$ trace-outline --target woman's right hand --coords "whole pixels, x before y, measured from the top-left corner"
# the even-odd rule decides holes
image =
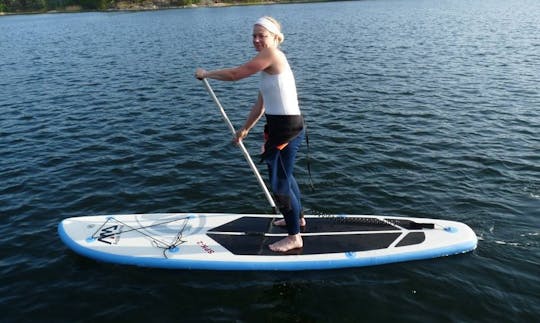
[[[235,143],[238,144],[248,135],[249,131],[249,130],[243,128],[239,130],[236,133],[234,140]]]

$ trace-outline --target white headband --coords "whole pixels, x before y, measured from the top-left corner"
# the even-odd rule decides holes
[[[260,18],[255,22],[255,25],[259,25],[263,27],[269,31],[270,32],[276,35],[280,35],[281,33],[279,29],[273,22],[268,19],[264,17]]]

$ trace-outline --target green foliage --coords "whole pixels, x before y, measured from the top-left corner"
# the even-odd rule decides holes
[[[84,9],[91,10],[102,10],[107,8],[107,1],[105,0],[76,0],[78,1],[74,1]]]
[[[58,6],[58,4],[53,2],[63,1],[64,2],[72,0],[0,0],[0,11],[5,12],[37,12],[46,10],[50,8],[55,8],[62,7],[64,6]]]
[[[103,10],[116,7],[117,3],[122,2],[130,3],[138,5],[142,5],[144,3],[152,3],[152,0],[0,0],[0,12],[35,12],[53,10],[63,10],[67,7],[72,6],[79,6],[84,10]],[[219,2],[228,3],[255,3],[264,2],[264,0],[160,0],[155,2],[154,3],[158,6],[183,6],[195,4],[210,4]]]

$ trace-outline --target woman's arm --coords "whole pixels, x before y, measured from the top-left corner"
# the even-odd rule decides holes
[[[272,65],[274,59],[274,55],[273,51],[269,49],[261,50],[258,55],[248,62],[238,67],[209,71],[199,68],[196,71],[195,76],[199,79],[209,78],[224,81],[236,81],[250,76],[268,68]]]
[[[264,108],[263,99],[261,93],[259,93],[257,101],[251,110],[246,120],[244,125],[241,129],[237,131],[236,135],[235,142],[238,142],[244,139],[248,134],[251,129],[263,115],[265,110]]]

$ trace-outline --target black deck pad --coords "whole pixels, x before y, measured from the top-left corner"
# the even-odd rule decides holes
[[[361,217],[337,217],[306,218],[307,224],[305,228],[302,228],[302,233],[340,232],[361,231],[383,231],[400,230],[398,228],[375,218]],[[277,233],[286,232],[286,228],[276,226],[271,224],[271,218],[245,216],[212,229],[208,231],[217,232],[268,232]],[[408,222],[415,223],[411,221],[400,221],[397,225],[407,228],[410,224]]]
[[[423,232],[409,232],[396,246],[396,247],[400,247],[412,245],[419,244],[425,241],[425,233]]]
[[[305,255],[312,254],[352,252],[374,250],[387,248],[396,238],[400,236],[400,232],[394,233],[356,234],[327,235],[307,236],[303,236],[304,248],[293,250],[287,254],[301,254]],[[273,236],[269,237],[252,235],[241,235],[213,234],[209,232],[207,235],[223,246],[232,253],[238,255],[285,255],[282,253],[277,253],[269,250],[268,245],[277,241],[283,238],[283,236]]]
[[[228,222],[218,227],[214,228],[208,231],[221,232],[259,232],[263,233],[268,231],[271,226],[272,218],[256,217],[251,217],[245,216],[230,222]]]
[[[432,223],[420,223],[409,220],[401,219],[384,219],[387,221],[402,228],[410,230],[432,229],[436,226]]]

